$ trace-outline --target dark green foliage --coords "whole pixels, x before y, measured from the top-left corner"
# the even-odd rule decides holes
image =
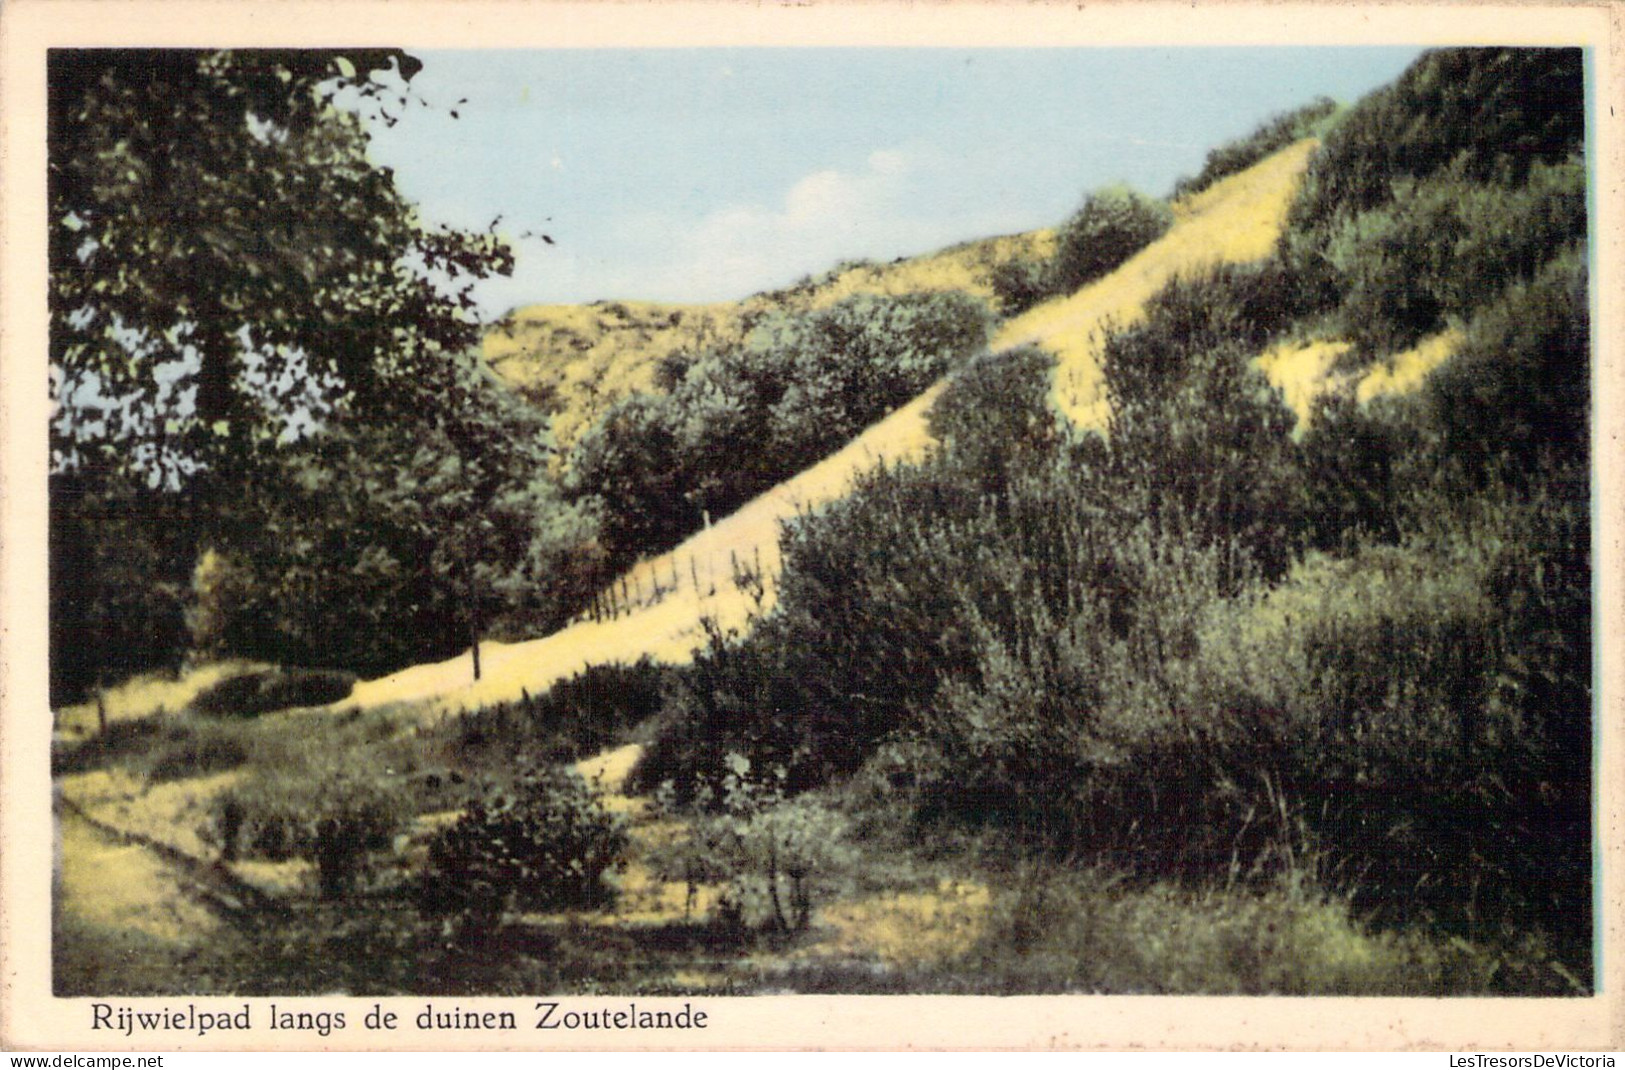
[[[1187,585],[1233,590],[1259,572],[1278,576],[1292,557],[1301,521],[1290,416],[1230,342],[1209,351],[1236,317],[1226,301],[1247,287],[1183,282],[1156,301],[1146,327],[1111,338],[1106,354],[1107,385],[1123,395],[1108,444],[1092,435],[1067,444],[1048,402],[1050,359],[1033,349],[978,359],[957,376],[930,418],[949,448],[925,464],[872,472],[847,499],[789,528],[777,611],[741,644],[716,636],[685,677],[640,777],[645,784],[694,779],[720,784],[720,756],[734,749],[760,767],[784,766],[793,792],[855,770],[884,742],[933,718],[933,749],[944,754],[973,752],[939,728],[958,719],[935,714],[944,681],[956,681],[960,705],[1014,701],[1003,682],[1016,673],[1038,673],[1031,700],[1082,716],[1081,698],[1046,695],[1077,669],[1096,688],[1089,662],[1052,648],[1068,634],[1119,643],[1113,656],[1136,671],[1155,667],[1161,654],[1191,645],[1193,624],[1171,610]],[[1056,770],[1034,793],[1049,800],[1077,763],[1023,735],[1007,750],[1027,753],[1022,768]],[[973,770],[954,764],[937,779],[950,788],[990,776],[1013,785],[1012,756]],[[1029,726],[1039,737],[1088,746],[1075,730],[1048,732]],[[1167,349],[1179,354],[1164,373],[1148,371]]]
[[[554,685],[541,695],[485,707],[462,715],[450,726],[450,739],[464,759],[487,754],[505,764],[518,754],[535,763],[561,763],[574,761],[608,748],[660,712],[670,671],[646,658],[630,666],[610,664],[594,665]]]
[[[591,516],[561,500],[544,473],[552,452],[545,419],[504,388],[477,357],[447,359],[455,373],[442,390],[443,411],[431,410],[383,427],[339,428],[280,452],[259,478],[245,482],[230,527],[219,532],[221,551],[204,555],[194,575],[193,642],[199,649],[283,662],[333,662],[366,674],[379,674],[416,661],[448,657],[488,630],[528,631],[560,624],[598,580],[602,561]]]
[[[1544,495],[1527,501],[1476,502],[1468,515],[1397,549],[1370,550],[1286,588],[1281,609],[1218,617],[1196,679],[1212,712],[1235,711],[1228,761],[1276,771],[1275,789],[1302,807],[1302,819],[1324,851],[1357,880],[1358,903],[1389,918],[1427,915],[1468,930],[1533,918],[1567,943],[1576,963],[1588,952],[1591,743],[1589,546],[1584,502]]]
[[[72,467],[77,456],[123,444],[126,458],[140,463],[145,442],[147,470],[178,478],[207,458],[217,478],[231,477],[254,443],[275,442],[307,388],[325,412],[341,390],[358,411],[400,404],[422,376],[429,397],[440,355],[477,342],[479,326],[466,301],[468,282],[509,265],[509,251],[493,237],[426,228],[391,179],[367,160],[367,135],[359,117],[332,103],[345,90],[376,110],[402,106],[368,75],[393,68],[407,78],[422,65],[399,50],[240,51],[65,49],[50,54],[48,119],[53,397],[72,402],[52,425],[59,467]],[[136,398],[137,429],[100,426],[84,402],[97,391],[103,398]],[[399,264],[415,256],[457,287],[449,300]],[[189,377],[175,366],[189,351],[197,363],[195,407],[188,414],[176,385]],[[285,372],[295,385],[274,385]]]
[[[210,833],[226,860],[247,857],[281,860],[300,857],[315,864],[319,897],[331,900],[352,893],[368,870],[372,855],[391,847],[409,812],[406,796],[390,776],[367,769],[349,770],[330,761],[325,768],[271,770],[261,767],[242,782],[214,797]]]
[[[242,741],[229,734],[205,729],[184,732],[176,741],[163,747],[154,758],[148,772],[151,781],[170,781],[204,776],[237,768],[249,760],[249,750]]]
[[[692,805],[698,792],[720,800],[728,772],[727,755],[739,754],[763,768],[785,768],[788,791],[802,791],[827,779],[834,770],[850,767],[854,751],[861,753],[862,740],[848,741],[839,734],[859,720],[841,708],[820,719],[817,710],[806,706],[786,661],[792,652],[784,642],[739,640],[737,634],[724,634],[708,623],[707,642],[690,667],[676,675],[664,701],[656,735],[630,776],[632,789],[649,793],[669,783],[679,804]],[[758,628],[772,627],[771,617]]]
[[[1058,415],[1048,402],[1056,358],[1035,346],[1024,346],[1003,353],[978,355],[953,376],[927,416],[932,435],[948,447],[958,464],[967,471],[984,474],[986,493],[1001,494],[1012,470],[1022,468],[1051,451],[1062,435]]]
[[[1526,183],[1514,188],[1465,180],[1458,165],[1418,184],[1408,179],[1396,181],[1393,203],[1347,218],[1331,233],[1325,254],[1342,300],[1339,318],[1345,334],[1381,352],[1408,346],[1450,316],[1464,319],[1510,284],[1529,281],[1554,252],[1586,236],[1586,182],[1583,162],[1574,158],[1551,165],[1536,162],[1528,171]]]
[[[752,334],[751,347],[791,355],[793,361],[782,397],[773,404],[773,430],[786,460],[805,467],[914,396],[983,347],[988,338],[988,313],[980,301],[955,291],[895,296],[859,295],[804,317],[766,321]]]
[[[178,669],[187,647],[186,601],[193,551],[191,523],[180,500],[152,492],[137,481],[108,472],[103,477],[80,472],[52,477],[49,506],[49,574],[50,698],[55,707],[81,699],[92,688],[147,671]]]
[[[1020,255],[997,266],[989,277],[1001,314],[1007,317],[1017,315],[1049,298],[1068,294],[1108,274],[1170,229],[1174,218],[1167,204],[1124,186],[1110,186],[1091,193],[1078,211],[1057,229],[1057,251],[1047,260]]]
[[[1556,247],[1585,236],[1583,60],[1578,49],[1453,49],[1427,53],[1392,86],[1371,94],[1340,118],[1315,158],[1290,210],[1282,247],[1285,261],[1318,308],[1338,311],[1341,327],[1376,350],[1400,348],[1438,326],[1445,315],[1467,315],[1516,280],[1529,278]]]
[[[1408,490],[1418,490],[1426,460],[1420,456],[1425,447],[1414,402],[1407,400],[1385,405],[1363,406],[1346,393],[1332,392],[1319,398],[1301,442],[1306,506],[1306,536],[1309,546],[1324,551],[1339,551],[1361,541],[1392,543],[1398,541],[1401,525],[1410,513],[1401,503]]]
[[[427,865],[420,877],[420,900],[428,910],[461,913],[479,928],[487,928],[508,909],[598,908],[613,899],[613,891],[603,878],[620,861],[627,842],[622,820],[604,810],[590,787],[574,772],[564,767],[546,766],[517,780],[513,785],[475,803],[431,843]]]
[[[699,511],[687,493],[688,482],[665,399],[636,393],[618,403],[580,439],[571,455],[569,491],[576,499],[600,502],[605,544],[610,548],[612,559],[623,564],[641,549],[672,546],[701,523]]]
[[[1118,508],[1197,548],[1216,548],[1224,555],[1224,584],[1232,590],[1256,571],[1267,579],[1281,576],[1297,551],[1304,517],[1298,452],[1290,434],[1296,419],[1250,361],[1257,348],[1279,327],[1279,319],[1258,297],[1272,292],[1273,268],[1222,270],[1210,276],[1173,282],[1149,302],[1144,323],[1109,335],[1102,352],[1102,377],[1112,404],[1108,433],[1111,444],[1112,496]]]
[[[215,716],[253,717],[267,712],[293,707],[328,705],[348,697],[357,679],[352,673],[334,670],[272,669],[246,672],[229,677],[202,691],[192,700],[191,708],[197,712]]]
[[[1289,219],[1291,229],[1311,231],[1326,227],[1339,215],[1353,215],[1374,208],[1396,197],[1396,181],[1424,178],[1454,166],[1466,180],[1521,186],[1536,163],[1556,164],[1583,150],[1585,122],[1583,53],[1578,49],[1502,48],[1460,48],[1428,52],[1392,85],[1372,93],[1339,118],[1313,162]]]
[[[1589,453],[1590,349],[1588,275],[1583,249],[1570,249],[1552,260],[1529,283],[1512,286],[1501,300],[1472,321],[1459,354],[1430,378],[1425,391],[1441,433],[1443,453],[1467,468],[1478,482],[1491,477],[1521,485],[1538,470],[1553,467],[1585,468]]]
[[[1206,189],[1222,179],[1245,170],[1267,157],[1299,140],[1318,134],[1338,109],[1337,102],[1323,96],[1300,108],[1272,116],[1247,136],[1219,146],[1208,153],[1201,171],[1194,177],[1180,179],[1175,184],[1173,196],[1177,198],[1191,196]]]
[[[462,369],[446,357],[476,344],[480,331],[469,288],[482,277],[509,269],[510,251],[493,236],[426,227],[386,172],[368,162],[366,126],[346,104],[386,116],[409,101],[369,76],[393,68],[408,79],[422,64],[393,50],[198,51],[53,50],[49,64],[49,197],[53,689],[63,698],[101,677],[179,662],[187,643],[175,626],[193,566],[211,549],[229,562],[234,613],[205,613],[208,645],[285,662],[334,661],[372,670],[424,654],[385,635],[424,634],[443,653],[448,639],[430,620],[400,620],[433,597],[449,573],[427,553],[440,544],[400,533],[376,473],[378,437],[398,433],[467,462],[468,438],[438,441],[423,429],[465,425]],[[469,528],[440,517],[438,527],[470,550]]]
[[[668,548],[701,526],[706,515],[719,520],[768,488],[824,458],[877,419],[909,400],[985,344],[989,324],[982,304],[956,292],[893,296],[859,295],[813,313],[769,315],[755,326],[743,344],[711,350],[667,368],[674,384],[665,396],[634,394],[616,406],[580,440],[570,462],[571,494],[601,504],[605,539],[614,560],[624,563],[639,554]]]
[[[1080,210],[1059,229],[1050,285],[1053,293],[1068,293],[1109,273],[1167,231],[1173,222],[1172,213],[1165,203],[1125,187],[1110,187],[1091,193]]]
[[[989,283],[997,300],[1000,315],[1012,318],[1056,294],[1051,286],[1050,265],[1048,261],[1026,256],[1016,256],[998,265],[990,274]]]

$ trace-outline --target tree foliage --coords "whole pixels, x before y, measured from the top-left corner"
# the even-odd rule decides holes
[[[150,464],[172,482],[203,463],[219,466],[227,443],[241,454],[257,442],[296,439],[325,411],[395,411],[441,377],[440,355],[465,349],[479,337],[467,283],[508,267],[511,254],[496,238],[427,227],[395,188],[390,173],[367,160],[367,134],[360,116],[337,105],[341,91],[387,107],[387,72],[407,79],[420,65],[400,51],[54,51],[49,72],[49,250],[54,397],[65,415],[55,423],[57,464],[71,465],[78,452],[96,446],[142,460],[132,446],[155,446]]]
[[[470,285],[511,265],[509,250],[495,237],[428,226],[369,157],[365,113],[387,123],[404,103],[419,61],[397,50],[310,51],[61,50],[49,57],[49,223],[52,492],[53,690],[62,695],[106,672],[177,661],[186,613],[215,649],[375,668],[424,652],[402,638],[445,609],[448,581],[489,593],[463,597],[464,607],[544,568],[532,521],[555,516],[536,502],[541,427],[521,417],[461,354],[479,338]],[[106,646],[118,631],[139,636],[122,662]],[[447,628],[425,627],[415,642],[445,648]],[[132,580],[118,571],[139,558],[143,574]]]

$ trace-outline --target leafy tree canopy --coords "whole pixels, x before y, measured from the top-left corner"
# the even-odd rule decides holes
[[[49,247],[54,466],[59,470],[116,456],[140,468],[152,485],[178,486],[198,468],[220,468],[262,446],[301,438],[334,411],[388,412],[447,374],[440,356],[470,346],[479,334],[469,289],[475,279],[511,268],[511,253],[496,237],[426,226],[395,188],[390,171],[368,162],[365,122],[345,102],[391,122],[419,62],[397,50],[321,51],[62,50],[49,60]]]

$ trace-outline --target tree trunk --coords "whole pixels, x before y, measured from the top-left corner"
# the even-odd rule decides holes
[[[472,555],[464,559],[468,591],[467,617],[471,647],[473,681],[478,682],[481,678],[480,639],[480,624],[478,604],[478,593]]]

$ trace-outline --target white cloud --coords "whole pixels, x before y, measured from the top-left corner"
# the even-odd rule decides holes
[[[696,219],[654,210],[628,211],[617,216],[596,240],[559,233],[556,247],[516,242],[517,263],[514,278],[488,281],[479,288],[481,306],[494,316],[515,305],[544,301],[586,301],[611,298],[686,301],[733,299],[826,271],[843,261],[862,258],[885,259],[928,252],[961,240],[1021,229],[1030,223],[1012,214],[1008,200],[998,194],[1003,164],[990,169],[919,143],[873,150],[859,168],[814,170],[790,184],[777,199],[718,207]]]
[[[862,170],[823,169],[806,175],[791,186],[776,205],[736,205],[715,211],[689,227],[664,223],[668,249],[661,287],[673,296],[684,292],[709,297],[736,297],[830,268],[843,259],[891,256],[920,251],[943,239],[945,220],[931,217],[929,206],[919,204],[910,194],[923,178],[921,165],[929,156],[900,149],[884,149],[871,154]]]

